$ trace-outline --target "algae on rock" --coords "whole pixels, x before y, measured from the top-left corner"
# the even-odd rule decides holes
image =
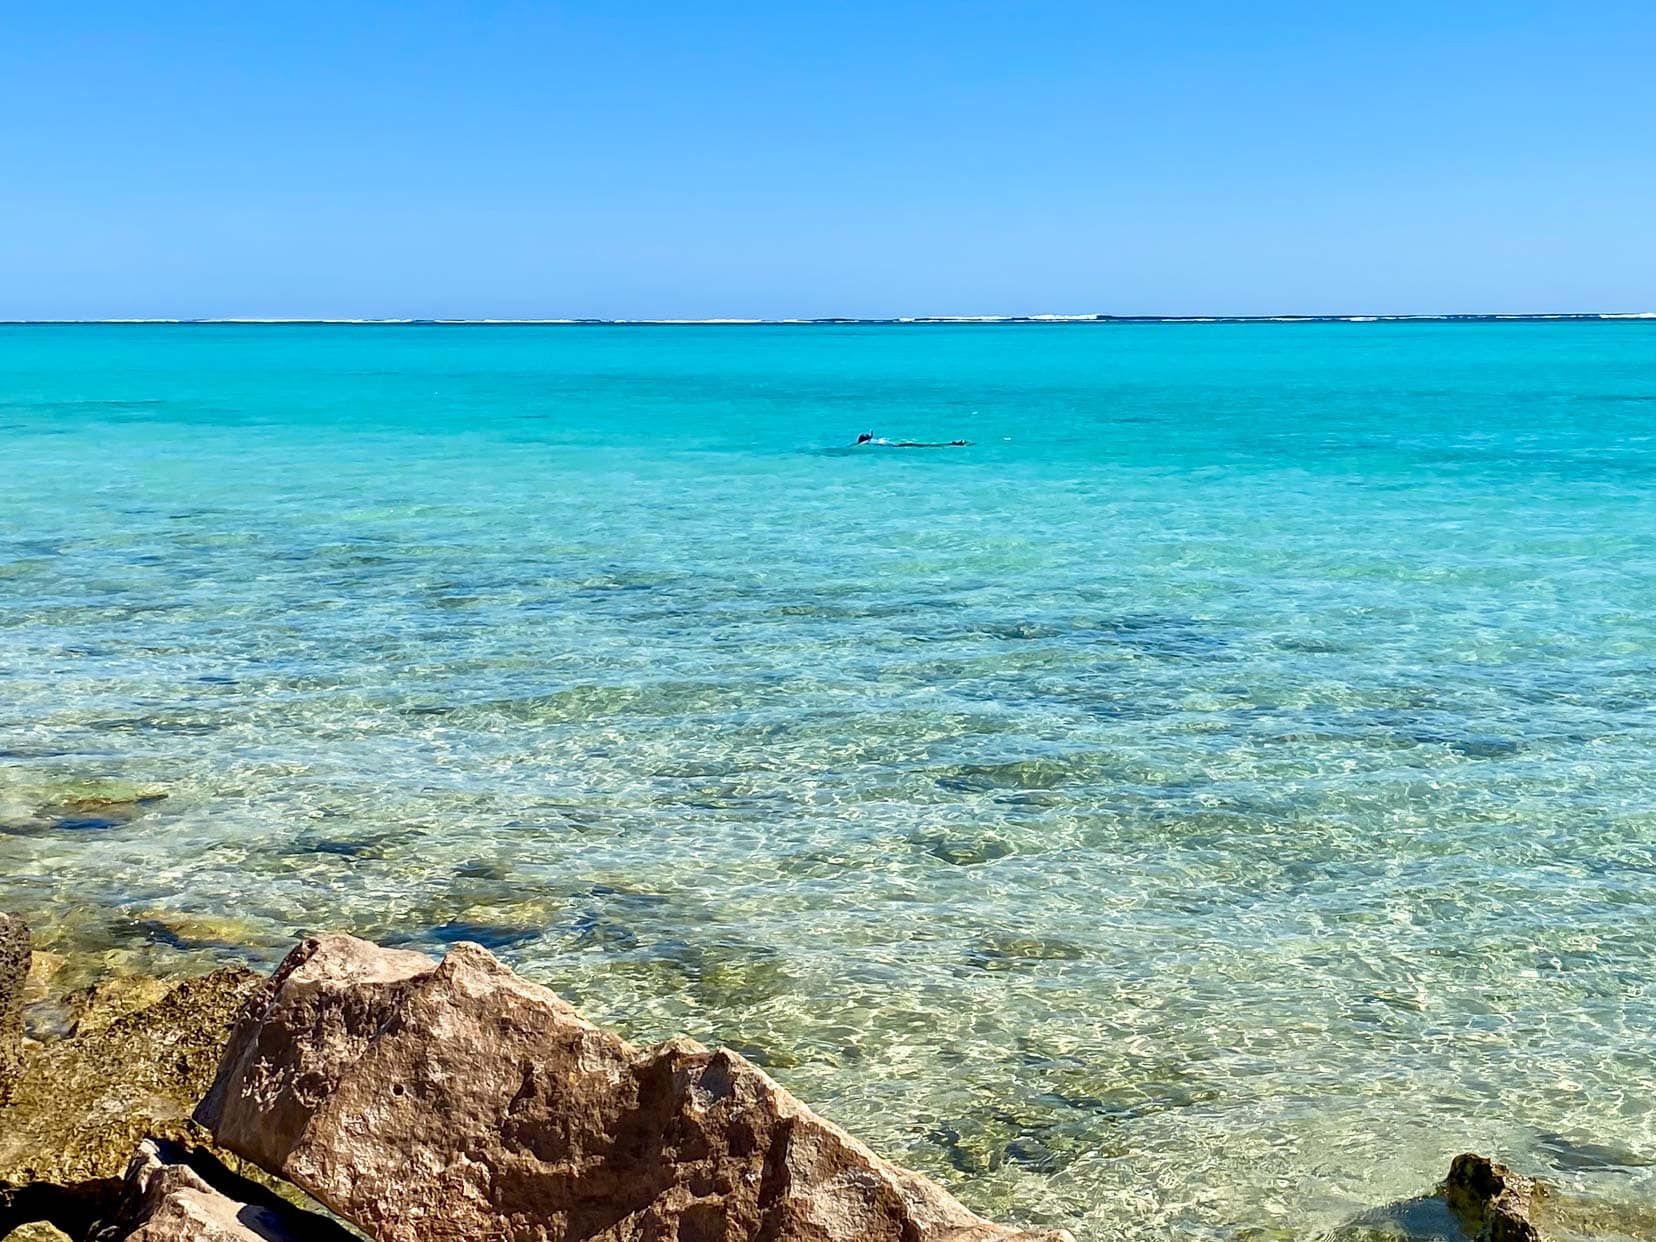
[[[187,1118],[212,1080],[236,1015],[261,978],[239,967],[180,982],[154,1003],[103,1019],[93,996],[74,1036],[42,1045],[24,1062],[9,1104],[0,1113],[0,1186],[45,1182],[64,1184],[121,1177],[140,1141],[151,1136],[188,1142],[197,1134]]]
[[[29,929],[20,916],[0,912],[0,1106],[9,1097],[19,1071],[23,1036],[22,1007],[31,959],[31,943]]]

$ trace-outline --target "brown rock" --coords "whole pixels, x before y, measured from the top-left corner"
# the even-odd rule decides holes
[[[1477,1242],[1539,1242],[1541,1235],[1531,1220],[1536,1188],[1533,1181],[1483,1157],[1469,1153],[1454,1157],[1444,1189],[1445,1201],[1465,1232]]]
[[[643,1242],[647,1240],[805,1242],[991,1242],[1068,1236],[1024,1233],[979,1218],[925,1178],[891,1165],[800,1103],[740,1055],[681,1040],[642,1050],[587,1022],[554,994],[519,978],[476,945],[460,944],[439,964],[340,935],[309,940],[292,952],[238,1025],[215,1085],[196,1114],[223,1146],[292,1181],[383,1242]]]
[[[130,1162],[115,1218],[92,1229],[88,1242],[347,1242],[351,1235],[329,1220],[296,1209],[226,1170],[201,1151],[190,1152],[168,1144],[144,1141]]]
[[[22,1009],[31,958],[31,942],[28,927],[20,916],[0,912],[0,1105],[9,1098],[19,1072],[23,1032]]]

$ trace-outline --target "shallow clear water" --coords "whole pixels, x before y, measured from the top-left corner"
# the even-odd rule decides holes
[[[304,931],[331,927],[426,947],[473,938],[638,1040],[681,1032],[737,1047],[889,1155],[934,1173],[979,1209],[1105,1238],[1310,1236],[1434,1182],[1455,1150],[1483,1149],[1637,1213],[1656,1201],[1656,466],[1656,325],[1620,324],[771,328],[24,327],[0,329],[0,900],[29,914],[71,961],[184,969],[212,957],[272,958]],[[977,442],[967,450],[844,451],[860,431]]]

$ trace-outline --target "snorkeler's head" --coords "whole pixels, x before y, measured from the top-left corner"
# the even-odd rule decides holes
[[[860,445],[869,442],[873,439],[872,433],[862,433],[857,439],[856,443]]]

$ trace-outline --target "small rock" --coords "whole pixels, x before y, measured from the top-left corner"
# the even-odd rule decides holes
[[[22,1012],[31,959],[31,940],[27,925],[20,916],[0,912],[0,1104],[4,1104],[10,1096],[19,1073],[24,1029]]]
[[[38,1221],[23,1224],[4,1235],[6,1242],[71,1242],[69,1236],[48,1222]]]
[[[329,1220],[295,1209],[256,1185],[239,1178],[205,1153],[148,1140],[141,1143],[127,1170],[119,1205],[112,1219],[93,1228],[87,1242],[344,1242],[352,1236]]]
[[[740,1055],[678,1040],[642,1050],[589,1023],[551,992],[520,979],[479,946],[460,943],[438,965],[420,954],[387,950],[344,935],[309,939],[290,954],[239,1022],[213,1087],[195,1115],[222,1146],[295,1183],[382,1242],[545,1242],[552,1239],[675,1239],[680,1242],[1058,1242],[1068,1234],[1022,1232],[978,1217],[929,1180],[890,1164],[798,1101]]]
[[[63,955],[42,949],[37,946],[33,949],[32,958],[24,990],[24,1005],[38,1002],[50,995],[55,981],[66,965],[67,960]]]
[[[1468,1153],[1454,1157],[1444,1189],[1445,1201],[1465,1232],[1477,1242],[1539,1242],[1540,1234],[1531,1220],[1536,1188],[1534,1181],[1478,1155]]]

